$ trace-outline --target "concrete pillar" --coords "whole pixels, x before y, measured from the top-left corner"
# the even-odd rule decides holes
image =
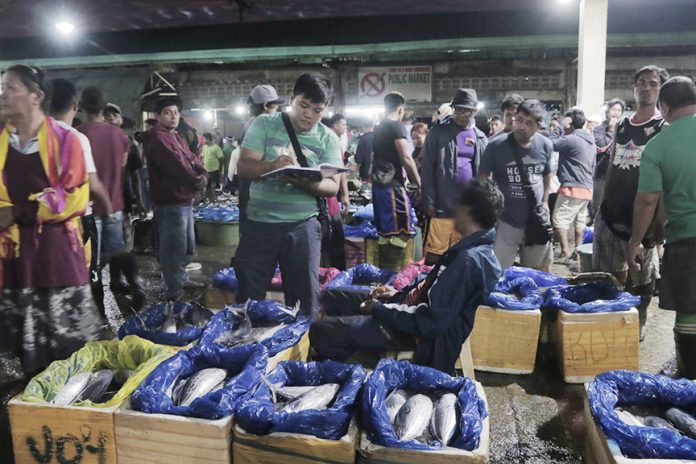
[[[608,8],[608,0],[580,0],[579,31],[578,73],[577,102],[588,116],[596,113],[601,115],[604,97],[606,61],[607,18]]]

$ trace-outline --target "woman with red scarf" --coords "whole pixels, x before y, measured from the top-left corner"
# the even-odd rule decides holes
[[[17,65],[8,69],[2,76],[2,92],[0,96],[0,113],[4,122],[0,130],[0,352],[10,352],[20,358],[24,372],[28,376],[43,369],[53,360],[65,358],[83,345],[85,341],[96,338],[99,325],[97,311],[90,292],[88,274],[79,227],[79,219],[87,206],[89,198],[89,184],[81,145],[74,133],[46,116],[50,95],[50,81],[40,68]]]

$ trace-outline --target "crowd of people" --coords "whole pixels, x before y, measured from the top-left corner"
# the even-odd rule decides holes
[[[128,250],[131,217],[152,208],[156,223],[156,250],[165,287],[164,300],[177,300],[204,285],[189,279],[187,268],[195,254],[193,205],[195,198],[214,200],[221,189],[239,196],[241,239],[233,261],[239,282],[238,300],[263,299],[279,266],[287,305],[298,305],[313,322],[310,333],[314,357],[343,360],[362,349],[415,351],[415,361],[451,372],[460,347],[473,328],[474,314],[505,269],[517,264],[549,272],[551,265],[571,263],[588,225],[594,225],[593,269],[614,274],[620,283],[642,299],[639,309],[642,338],[650,302],[661,274],[660,305],[678,311],[675,333],[679,354],[696,345],[696,323],[690,301],[696,250],[696,164],[689,159],[696,134],[696,89],[690,78],[670,78],[665,70],[653,65],[638,69],[633,78],[635,112],[619,99],[608,100],[604,119],[574,106],[562,114],[548,114],[542,101],[514,94],[504,97],[498,114],[481,121],[476,90],[461,89],[427,121],[416,119],[406,106],[407,97],[395,91],[385,95],[383,119],[366,123],[358,140],[351,140],[349,121],[339,113],[323,119],[335,93],[330,79],[319,73],[305,73],[296,80],[286,111],[278,111],[286,102],[270,84],[255,87],[247,100],[251,116],[236,139],[207,132],[201,136],[181,118],[182,104],[177,96],[158,99],[154,119],[144,120],[143,131],[130,138],[125,132],[120,106],[107,102],[98,87],[86,87],[78,98],[74,85],[63,79],[51,79],[38,67],[16,65],[2,75],[0,151],[0,289],[0,350],[20,356],[25,372],[32,373],[108,331],[101,269],[108,264],[110,289],[129,298],[129,311],[138,311],[146,300],[135,259]],[[380,269],[399,270],[409,259],[421,228],[425,261],[434,270],[399,292],[387,285],[359,294],[319,294],[319,265],[345,269],[343,217],[351,208],[349,178],[370,185]],[[328,175],[320,180],[294,175],[264,178],[266,173],[289,166],[315,167],[320,165],[349,166],[353,172]],[[680,368],[696,376],[696,361],[679,355]]]

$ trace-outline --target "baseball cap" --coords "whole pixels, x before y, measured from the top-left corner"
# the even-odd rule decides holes
[[[275,103],[280,105],[285,103],[285,99],[279,96],[276,90],[273,86],[269,85],[258,85],[251,90],[250,95],[250,100],[255,104],[262,104]]]
[[[105,112],[106,110],[110,110],[119,114],[122,114],[121,110],[119,106],[113,103],[107,103],[105,108]]]

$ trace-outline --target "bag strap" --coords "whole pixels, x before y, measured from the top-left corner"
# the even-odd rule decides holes
[[[288,114],[283,110],[281,117],[287,133],[290,139],[291,144],[295,152],[296,157],[300,166],[305,167],[305,168],[309,167],[307,159],[303,153],[295,131],[293,127]]]
[[[535,211],[537,204],[536,194],[532,188],[529,176],[523,162],[521,150],[514,138],[513,134],[511,132],[506,139],[512,150],[514,160],[520,173],[523,188],[525,191],[525,195],[529,204],[530,210]]]

